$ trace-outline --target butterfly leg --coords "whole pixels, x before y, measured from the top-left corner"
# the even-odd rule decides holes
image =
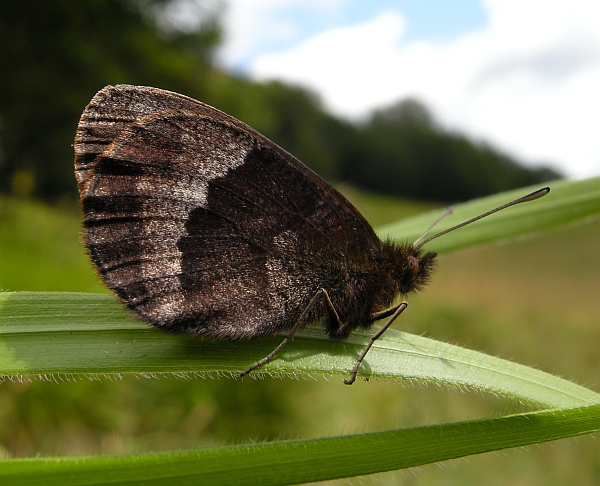
[[[408,303],[404,301],[400,303],[388,308],[378,312],[372,314],[369,322],[374,322],[391,316],[397,311],[399,307],[403,306],[406,308],[408,305]]]
[[[308,313],[316,303],[320,297],[324,295],[330,307],[337,317],[337,314],[325,289],[320,289],[313,297],[307,305],[288,334],[278,346],[273,351],[263,358],[249,367],[249,368],[240,373],[240,378],[248,374],[255,369],[267,363],[291,340],[292,340],[296,332],[304,326]],[[339,323],[339,316],[338,321]]]
[[[408,305],[406,301],[383,311],[373,314],[372,319],[374,321],[387,317],[391,315],[384,325],[375,333],[371,337],[369,342],[358,357],[349,379],[345,379],[343,383],[350,385],[355,381],[360,366],[366,355],[374,343],[390,326],[401,313],[405,310]]]
[[[324,289],[320,289],[326,301],[328,308],[330,319],[336,323],[338,327],[338,331],[345,327],[340,318],[335,307],[330,298],[328,292]]]

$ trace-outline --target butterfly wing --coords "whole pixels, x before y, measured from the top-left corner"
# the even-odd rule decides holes
[[[105,88],[90,102],[81,119],[75,142],[75,169],[84,211],[85,243],[102,279],[139,317],[167,330],[233,339],[268,335],[291,327],[318,289],[339,290],[348,274],[347,252],[364,252],[380,242],[366,221],[344,197],[302,163],[245,124],[213,108],[189,98],[154,88],[118,86]]]

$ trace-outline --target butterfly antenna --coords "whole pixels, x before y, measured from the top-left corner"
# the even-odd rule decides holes
[[[544,196],[550,192],[549,186],[544,188],[540,189],[495,208],[468,220],[449,228],[434,235],[421,242],[414,250],[418,250],[427,243],[441,236],[479,220],[499,211],[500,211],[514,205],[535,200]],[[430,230],[428,229],[425,235]]]
[[[439,217],[427,228],[422,235],[413,242],[413,247],[429,233],[437,224],[452,213],[453,209],[450,205],[443,214]]]

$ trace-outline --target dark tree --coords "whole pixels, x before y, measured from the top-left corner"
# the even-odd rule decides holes
[[[66,193],[75,193],[75,184],[72,172],[72,147],[74,131],[80,114],[95,92],[107,84],[128,83],[154,85],[200,95],[212,52],[219,38],[219,30],[214,18],[209,15],[195,30],[182,33],[164,24],[164,14],[169,2],[164,0],[99,0],[82,2],[69,0],[0,1],[0,190],[33,194],[48,199],[55,199]]]
[[[462,135],[448,132],[435,125],[432,117],[426,107],[416,100],[409,99],[400,102],[388,109],[377,111],[362,131],[364,146],[346,160],[344,175],[346,179],[376,191],[412,198],[452,202],[461,201],[500,191],[559,178],[559,174],[547,168],[533,169],[525,168],[507,156],[500,153],[488,146],[475,144]]]

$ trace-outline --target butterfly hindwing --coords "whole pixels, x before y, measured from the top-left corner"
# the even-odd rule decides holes
[[[239,121],[190,98],[154,88],[119,86],[106,88],[95,96],[81,118],[76,141],[76,172],[85,215],[85,237],[87,248],[104,281],[132,310],[146,320],[167,330],[235,339],[270,334],[291,327],[318,289],[325,288],[334,296],[341,291],[351,265],[348,253],[361,253],[378,244],[378,239],[362,216],[337,191],[285,151]]]

